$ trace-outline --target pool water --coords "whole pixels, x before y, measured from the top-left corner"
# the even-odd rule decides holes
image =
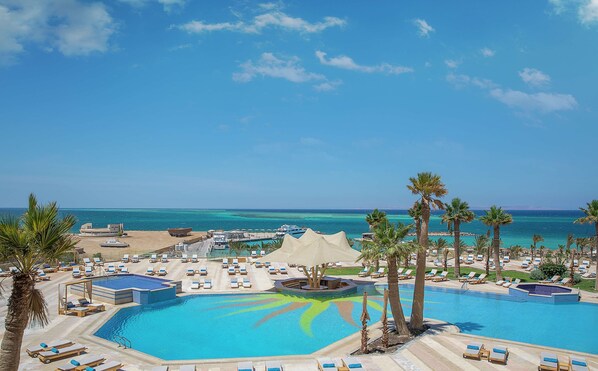
[[[93,285],[107,288],[117,290],[132,288],[153,290],[156,289],[165,288],[164,283],[169,281],[157,278],[134,275],[118,275],[120,276],[115,276],[97,279],[93,279]]]
[[[94,335],[110,340],[117,336],[123,336],[131,340],[133,348],[166,360],[174,360],[272,356],[309,354],[358,331],[362,298],[358,296],[323,300],[302,298],[277,294],[253,294],[249,295],[212,295],[190,296],[165,302],[121,309]],[[518,301],[506,295],[454,290],[426,287],[425,316],[453,323],[465,333],[593,353],[598,353],[598,337],[594,336],[598,331],[598,305],[585,303],[561,304],[547,304]],[[370,295],[370,324],[379,320],[381,313],[381,296]],[[412,286],[401,286],[401,299],[407,316],[411,311]]]

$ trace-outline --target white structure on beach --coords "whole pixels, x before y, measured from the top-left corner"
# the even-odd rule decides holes
[[[80,236],[97,237],[113,237],[118,236],[124,232],[123,224],[109,224],[104,228],[93,228],[92,223],[86,223],[81,226],[80,231]]]

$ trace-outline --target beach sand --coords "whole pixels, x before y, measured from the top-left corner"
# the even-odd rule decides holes
[[[180,242],[194,242],[205,236],[207,232],[191,232],[189,236],[185,237],[171,237],[167,231],[126,231],[128,237],[118,237],[119,241],[128,243],[129,247],[124,248],[104,247],[100,247],[100,244],[113,237],[84,237],[76,236],[80,240],[76,247],[83,248],[85,252],[81,257],[91,257],[96,253],[101,253],[104,260],[119,260],[125,254],[137,254],[139,255],[157,251],[171,247]]]

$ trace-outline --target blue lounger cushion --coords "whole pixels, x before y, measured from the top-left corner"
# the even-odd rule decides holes
[[[493,348],[493,350],[495,353],[506,354],[506,349],[500,348]]]
[[[42,342],[41,344],[40,342],[40,347],[45,348],[49,347],[48,346],[47,344]]]
[[[467,344],[467,349],[475,350],[479,350],[480,349],[479,346],[475,345],[470,345],[472,344],[468,345]]]
[[[333,363],[324,363],[322,366],[322,367],[327,368],[336,368],[336,365]]]
[[[59,350],[57,348],[53,348],[52,347],[51,352],[55,353],[59,353]]]
[[[81,365],[80,362],[76,361],[78,360],[73,359],[69,362],[75,366],[79,366]]]
[[[363,366],[359,363],[352,363],[348,365],[349,370],[350,369],[357,368],[363,368]]]
[[[554,363],[558,363],[558,359],[554,358],[545,357],[544,360],[546,362]]]
[[[575,359],[574,359],[571,361],[572,365],[580,366],[584,366],[587,367],[587,363],[584,361],[579,360]]]

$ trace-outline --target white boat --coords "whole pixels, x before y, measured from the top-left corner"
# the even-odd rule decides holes
[[[100,244],[101,247],[111,247],[122,248],[127,247],[130,245],[128,243],[122,242],[116,239],[109,239],[105,242]]]
[[[288,234],[295,237],[295,236],[299,236],[305,233],[306,229],[307,228],[302,228],[296,225],[287,225],[285,224],[278,228],[276,232],[276,238],[282,238],[287,234]]]
[[[216,249],[221,250],[226,248],[228,244],[228,240],[226,234],[223,232],[214,232],[213,235],[213,248]]]

